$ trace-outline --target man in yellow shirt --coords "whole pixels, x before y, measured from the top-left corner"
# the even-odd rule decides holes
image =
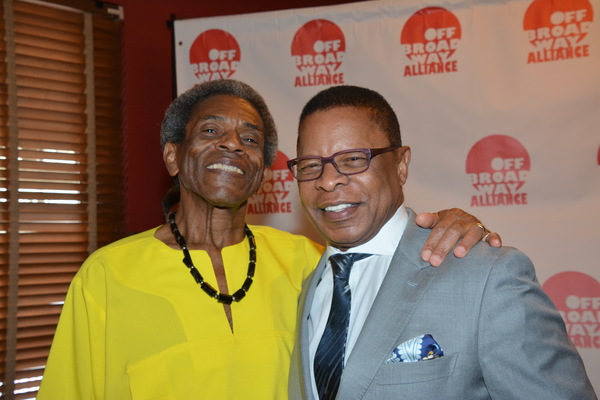
[[[199,85],[177,98],[168,109],[161,129],[161,142],[166,167],[170,175],[179,177],[181,197],[177,213],[169,216],[169,223],[116,242],[94,252],[86,261],[71,284],[56,333],[38,398],[42,400],[101,399],[119,400],[132,399],[286,399],[290,356],[294,343],[297,303],[302,283],[317,264],[324,248],[306,238],[263,226],[245,226],[247,201],[260,187],[266,170],[273,162],[277,148],[277,136],[274,122],[262,97],[246,84],[228,79]],[[444,214],[448,218],[437,225],[465,235],[457,251],[463,253],[480,240],[485,231],[475,218],[456,210]],[[433,254],[443,256],[459,238],[438,229],[430,248],[439,247]],[[424,215],[427,225],[435,222],[435,215]],[[493,233],[494,244],[499,246],[499,237]]]

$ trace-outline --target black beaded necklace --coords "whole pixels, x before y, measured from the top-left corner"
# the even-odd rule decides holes
[[[245,296],[253,282],[253,278],[255,270],[256,258],[256,246],[254,236],[251,230],[245,224],[244,230],[250,246],[249,255],[249,260],[247,277],[241,288],[236,291],[233,295],[219,293],[216,289],[206,282],[194,265],[188,250],[185,239],[178,229],[175,220],[175,215],[173,212],[169,217],[170,226],[175,239],[180,246],[184,254],[183,262],[190,270],[191,274],[204,292],[221,303],[230,304],[234,301],[238,302]]]

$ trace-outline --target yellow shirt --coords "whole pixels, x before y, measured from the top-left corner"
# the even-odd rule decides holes
[[[297,304],[302,282],[317,264],[323,248],[306,238],[266,227],[250,226],[256,238],[257,263],[254,282],[244,299],[231,305],[234,329],[232,333],[222,305],[202,291],[182,262],[183,252],[169,247],[154,237],[156,228],[121,240],[98,250],[88,258],[71,283],[57,329],[37,400],[138,399],[168,400],[199,399],[287,399],[287,379],[295,332]],[[231,293],[241,287],[246,277],[249,247],[248,240],[221,250],[229,289]],[[210,259],[204,250],[191,250],[191,256],[196,267],[208,283],[216,287],[216,280]]]

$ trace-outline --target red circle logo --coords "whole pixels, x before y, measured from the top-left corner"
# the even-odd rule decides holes
[[[600,348],[600,285],[596,279],[582,272],[569,271],[556,274],[546,281],[542,287],[551,299],[565,321],[568,333],[575,345],[580,348]]]
[[[534,46],[541,45],[551,44],[554,49],[558,46],[573,47],[585,37],[590,30],[593,19],[593,10],[588,0],[552,1],[545,0],[534,0],[528,8],[524,16],[523,26],[528,35],[530,41]]]
[[[342,30],[335,24],[329,20],[321,19],[317,19],[308,22],[301,27],[296,33],[292,41],[291,52],[297,68],[304,73],[317,74],[332,74],[338,69],[342,62],[343,55],[346,48],[345,39]]]
[[[519,190],[525,183],[530,167],[530,158],[528,153],[524,146],[518,141],[512,137],[503,135],[492,135],[482,139],[475,144],[468,153],[466,165],[466,171],[469,175],[472,185],[478,190],[487,185],[492,185],[496,187],[499,185],[507,185],[506,189],[510,189],[513,191]]]
[[[293,177],[287,166],[288,157],[282,152],[278,150],[274,163],[266,172],[266,178],[258,192],[251,197],[248,202],[248,214],[276,214],[291,213],[291,202],[288,197],[293,184]]]
[[[500,135],[492,135],[482,139],[475,144],[468,153],[466,164],[466,171],[471,183],[478,193],[471,197],[471,206],[497,206],[524,205],[528,204],[528,194],[521,190],[527,179],[530,168],[530,160],[528,152],[520,142],[510,136]]]
[[[240,48],[235,38],[227,32],[219,29],[212,29],[201,33],[194,41],[190,49],[189,59],[196,77],[202,82],[228,78],[235,73],[238,68],[241,57]]]
[[[442,62],[448,60],[456,50],[461,37],[461,29],[460,22],[452,12],[440,7],[429,7],[420,10],[415,13],[408,19],[403,28],[401,33],[400,40],[402,46],[408,58],[412,60],[424,63],[435,62]]]

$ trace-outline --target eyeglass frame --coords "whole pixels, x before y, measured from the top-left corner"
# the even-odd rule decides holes
[[[305,182],[319,179],[323,174],[326,164],[328,163],[332,164],[338,173],[345,176],[356,175],[367,171],[370,167],[371,159],[378,155],[402,148],[402,146],[391,146],[393,147],[377,148],[366,148],[350,149],[337,152],[328,157],[324,157],[313,155],[298,157],[287,161],[287,165],[294,178],[299,182]],[[350,153],[353,152],[361,152],[366,155],[367,159],[366,164],[364,169],[360,171],[348,173],[341,172],[333,159],[341,154]],[[307,159],[318,159],[321,163],[321,170],[317,177],[307,179],[298,179],[294,173],[293,167],[297,165],[301,161]]]

